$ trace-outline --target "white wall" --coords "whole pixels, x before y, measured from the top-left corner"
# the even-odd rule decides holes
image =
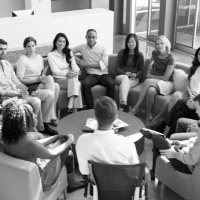
[[[30,9],[34,10],[34,15],[42,15],[51,13],[51,0],[25,0],[25,9]]]
[[[90,7],[90,0],[53,0],[51,1],[52,13],[57,12],[69,11],[76,10],[89,9]]]
[[[107,48],[108,52],[111,53],[113,52],[113,27],[114,15],[113,11],[102,9],[88,9],[84,10],[53,13],[48,15],[40,16],[32,15],[32,16],[8,18],[0,18],[0,36],[8,42],[9,46],[9,51],[13,51],[23,49],[22,45],[25,38],[29,36],[34,36],[38,43],[38,46],[51,45],[56,34],[60,32],[64,32],[68,37],[71,47],[85,42],[85,36],[87,29],[93,28],[97,30],[98,34],[98,41]]]
[[[12,11],[20,10],[24,10],[25,8],[25,1],[23,0],[0,0],[0,18],[8,17],[12,17]]]

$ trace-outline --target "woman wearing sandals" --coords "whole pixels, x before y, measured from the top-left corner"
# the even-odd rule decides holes
[[[172,76],[174,68],[175,62],[174,56],[170,53],[171,44],[167,38],[163,35],[161,35],[155,38],[155,49],[152,53],[152,56],[150,62],[150,66],[147,73],[147,77],[144,83],[142,88],[137,102],[130,112],[134,115],[137,113],[141,104],[147,95],[146,102],[146,124],[147,126],[150,120],[151,112],[151,111],[154,104],[154,97],[158,94],[167,95],[171,94],[174,90],[174,86],[172,80],[173,76]]]
[[[76,63],[72,52],[69,48],[69,42],[66,35],[63,33],[58,33],[54,39],[53,42],[53,47],[52,51],[48,54],[48,61],[55,81],[59,84],[61,89],[67,89],[69,101],[68,102],[68,111],[71,112],[76,112],[77,108],[81,108],[83,107],[82,102],[82,98],[81,94],[80,83],[78,79],[78,75],[80,74],[80,70]]]
[[[116,73],[117,75],[115,79],[117,85],[119,85],[119,95],[120,103],[119,107],[125,111],[127,110],[127,100],[129,89],[138,85],[141,81],[143,68],[144,66],[144,58],[143,54],[139,51],[139,45],[137,36],[138,35],[130,33],[132,34],[127,35],[125,43],[125,49],[120,50],[117,56],[116,65],[115,64],[116,69]]]
[[[183,100],[187,101],[187,106],[192,109],[192,105],[194,97],[199,94],[200,94],[200,46],[196,51],[192,63],[188,77],[188,82],[185,90],[183,91],[178,91],[172,95],[169,105],[167,104],[169,103],[165,103],[161,110],[159,114],[155,116],[149,125],[149,128],[152,128],[159,124],[164,119],[171,109],[174,109],[174,107],[173,107],[179,99],[183,99]],[[188,118],[190,117],[188,116],[182,116]],[[190,105],[191,103],[191,107]]]
[[[42,74],[42,73],[44,69],[44,65],[42,56],[36,53],[36,47],[37,43],[35,39],[32,37],[27,37],[24,41],[23,45],[25,49],[25,54],[22,55],[19,59],[16,64],[17,70],[17,76],[21,82],[27,86],[28,87],[35,85],[36,85],[37,89],[30,94],[30,95],[38,97],[41,100],[42,104],[42,108],[43,120],[39,119],[37,120],[42,121],[43,121],[54,126],[57,126],[58,120],[57,122],[56,111],[56,102],[57,102],[60,89],[58,84],[54,82],[53,77],[51,76],[46,76]]]

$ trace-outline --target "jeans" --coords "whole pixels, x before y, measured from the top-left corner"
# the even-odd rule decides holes
[[[114,93],[115,83],[111,76],[107,74],[99,75],[98,75],[93,74],[89,75],[84,79],[82,84],[85,98],[86,99],[86,103],[89,109],[93,109],[94,107],[94,102],[91,88],[96,85],[101,85],[105,87],[106,87],[107,90],[106,95],[107,96],[113,99],[114,99]]]

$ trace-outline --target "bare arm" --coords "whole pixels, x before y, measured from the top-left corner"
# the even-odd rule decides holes
[[[56,139],[53,137],[54,139],[51,138],[48,142],[45,142],[42,144],[36,141],[32,140],[29,142],[26,148],[27,154],[30,155],[40,158],[47,159],[51,159],[59,155],[65,151],[71,144],[73,141],[73,135],[70,134],[68,140],[67,140],[53,149],[50,149],[45,146],[44,145],[44,144],[48,144],[49,141]]]
[[[166,70],[164,76],[158,76],[150,74],[150,71],[149,74],[146,76],[149,78],[155,78],[160,79],[166,81],[168,81],[173,71],[174,67],[174,65],[168,65]]]
[[[39,77],[33,77],[23,78],[19,78],[20,82],[21,82],[26,85],[30,85],[38,82],[41,82],[41,76],[37,76]]]

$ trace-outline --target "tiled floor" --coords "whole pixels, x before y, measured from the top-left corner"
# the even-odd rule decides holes
[[[182,198],[170,189],[167,187],[161,184],[160,183],[156,191],[154,188],[154,181],[151,181],[149,185],[149,189],[148,194],[149,200],[185,200]],[[146,139],[145,142],[145,149],[141,156],[140,157],[141,161],[145,161],[151,169],[152,163],[152,144],[151,140]],[[146,41],[140,40],[139,39],[140,51],[144,53],[145,58],[150,57],[151,53],[154,48],[154,44],[152,43],[147,43]],[[193,58],[191,55],[182,53],[177,51],[172,51],[172,52],[175,57],[176,61],[183,62],[189,64],[191,64]],[[116,35],[114,38],[114,53],[118,53],[118,51],[124,47],[125,36],[120,35]],[[75,192],[68,194],[67,199],[70,200],[83,200],[87,199],[83,197],[83,189],[82,189]],[[80,178],[79,174],[75,177],[80,180]],[[63,200],[62,195],[60,199],[62,199]],[[140,117],[143,118],[142,114]]]

